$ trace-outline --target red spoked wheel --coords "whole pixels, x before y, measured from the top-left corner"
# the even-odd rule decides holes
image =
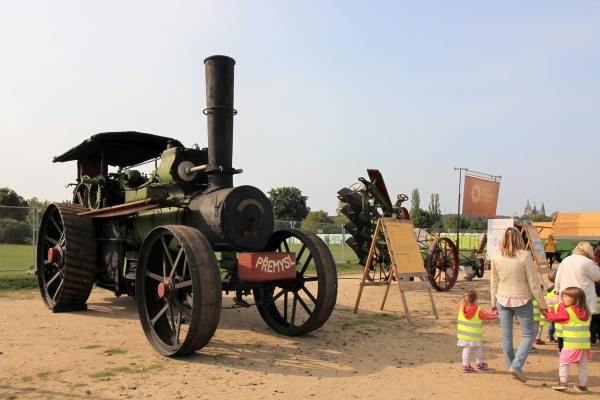
[[[428,252],[426,262],[426,268],[428,272],[430,282],[435,289],[439,291],[448,291],[453,287],[457,279],[459,270],[458,253],[454,244],[449,238],[439,238],[431,244]]]
[[[368,281],[387,281],[389,276],[390,271],[390,267],[389,263],[385,262],[383,255],[381,253],[377,253],[373,255],[373,256],[370,268],[367,277]]]
[[[410,218],[409,211],[404,207],[400,207],[399,212],[399,216],[401,219],[410,220]]]

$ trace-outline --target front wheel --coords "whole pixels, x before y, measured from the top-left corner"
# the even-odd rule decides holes
[[[283,335],[294,336],[306,334],[320,328],[329,318],[334,308],[337,297],[337,273],[334,260],[326,244],[315,234],[298,229],[287,229],[273,233],[266,247],[263,251],[268,252],[296,252],[296,279],[261,283],[261,287],[253,290],[256,306],[261,316],[268,326]]]
[[[215,255],[207,239],[196,229],[190,227],[175,225],[157,227],[146,237],[140,250],[136,274],[136,300],[140,321],[149,343],[161,354],[167,356],[178,356],[194,352],[207,345],[215,333],[220,317],[222,300],[221,283],[218,265]]]

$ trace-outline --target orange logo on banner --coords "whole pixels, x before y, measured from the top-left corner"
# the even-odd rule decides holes
[[[463,215],[480,216],[491,218],[495,218],[500,183],[484,179],[477,178],[470,176],[465,176],[464,192],[462,213]]]

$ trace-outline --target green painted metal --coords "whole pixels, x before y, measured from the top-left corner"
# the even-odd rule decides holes
[[[125,202],[127,203],[131,202],[145,199],[150,198],[165,198],[165,199],[169,197],[169,191],[162,187],[158,187],[151,186],[147,187],[143,187],[143,188],[127,190],[125,193]]]
[[[154,210],[144,211],[138,213],[130,218],[134,242],[140,245],[147,236],[150,231],[156,227],[167,225],[179,225],[183,224],[183,220],[185,213],[185,209],[173,207],[171,208],[162,208]]]

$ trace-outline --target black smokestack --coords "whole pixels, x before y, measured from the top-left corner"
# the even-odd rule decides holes
[[[215,55],[205,59],[207,107],[205,111],[208,127],[208,161],[209,165],[207,169],[208,181],[211,185],[210,191],[219,188],[233,187],[233,180],[232,176],[234,172],[232,165],[233,138],[234,94],[234,70],[235,60],[226,56]]]

